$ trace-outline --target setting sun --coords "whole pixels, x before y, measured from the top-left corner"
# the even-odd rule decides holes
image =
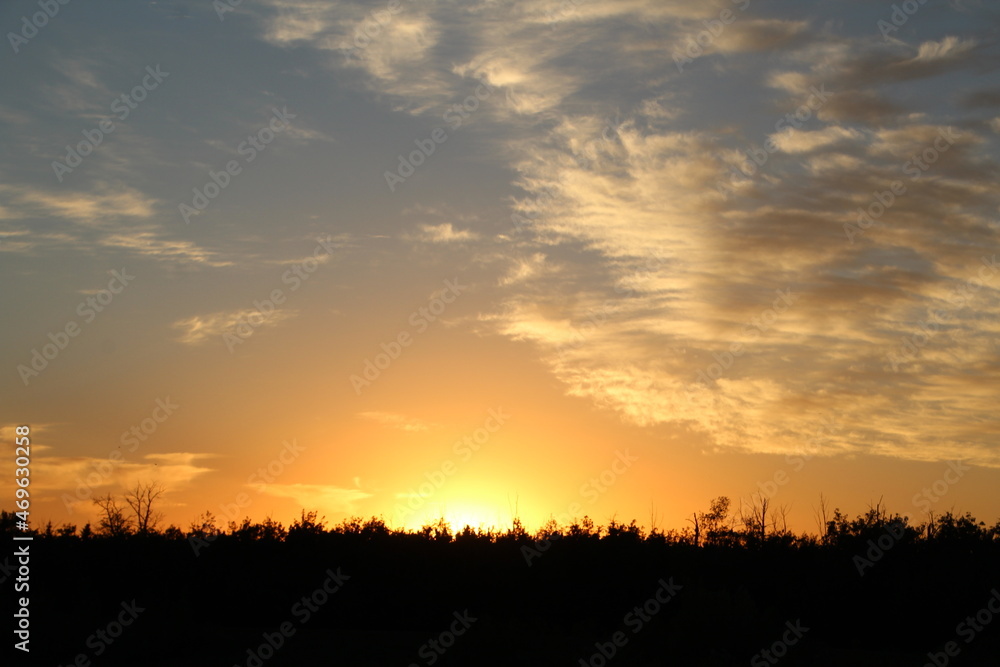
[[[916,553],[942,535],[992,546],[1000,507],[1000,91],[1000,3],[995,0],[769,0],[161,0],[138,2],[3,0],[0,117],[0,422],[3,525],[57,560],[37,571],[70,599],[52,605],[51,629],[75,614],[70,643],[81,648],[121,618],[161,630],[182,616],[222,647],[210,664],[244,667],[329,664],[308,654],[310,643],[352,641],[413,651],[341,662],[354,665],[437,665],[439,640],[465,633],[510,648],[510,664],[694,664],[681,647],[699,610],[732,609],[711,619],[732,628],[752,619],[753,633],[734,634],[715,664],[750,664],[804,626],[830,619],[823,608],[785,605],[762,585],[769,573],[744,567],[761,549],[813,554],[836,578],[803,574],[812,601],[855,588],[848,575],[859,557],[894,575],[893,588],[913,590],[911,572],[875,550],[909,540]],[[508,584],[527,599],[558,598],[570,611],[549,627],[494,611]],[[639,661],[625,623],[661,606],[681,621],[646,634],[665,643]],[[562,559],[578,563],[565,574],[603,583],[601,613],[586,607],[584,586],[545,589]],[[322,621],[295,637],[280,634],[293,598]],[[163,558],[127,577],[113,570],[147,546]],[[926,622],[913,631],[947,647],[954,624]],[[495,591],[462,580],[474,552]],[[592,575],[594,548],[626,564]],[[430,584],[401,597],[411,563]],[[139,631],[100,651],[149,645]],[[489,666],[457,645],[451,664]],[[562,530],[571,538],[550,552],[537,546]],[[675,554],[690,554],[689,569],[672,580]],[[78,648],[57,659],[79,665],[94,657]],[[987,573],[986,556],[954,571]],[[406,618],[384,635],[381,619],[398,613]],[[709,569],[716,546],[732,569]],[[207,619],[218,596],[233,612]],[[974,613],[982,585],[957,610]],[[532,633],[563,644],[545,653]],[[721,582],[717,599],[693,582]],[[158,603],[136,621],[146,593]],[[470,628],[478,604],[490,619]]]
[[[457,501],[455,502],[432,502],[428,504],[426,509],[416,511],[406,520],[402,527],[410,530],[419,531],[423,526],[436,524],[442,517],[454,533],[460,532],[467,525],[474,529],[491,530],[505,530],[510,527],[511,523],[510,513],[488,505]]]

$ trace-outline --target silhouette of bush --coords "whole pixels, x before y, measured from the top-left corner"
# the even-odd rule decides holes
[[[574,664],[622,626],[623,615],[650,598],[661,580],[673,579],[684,587],[627,646],[613,664],[732,664],[748,664],[751,656],[774,641],[786,621],[801,618],[812,630],[783,664],[922,665],[927,653],[954,639],[955,623],[980,609],[1000,580],[1000,521],[990,526],[968,514],[948,512],[917,524],[877,504],[852,519],[837,509],[828,518],[823,535],[791,533],[773,513],[745,524],[725,499],[715,498],[706,512],[697,514],[699,541],[693,527],[645,530],[634,521],[596,525],[588,516],[563,526],[553,519],[531,534],[518,518],[503,530],[450,527],[442,518],[414,530],[391,529],[382,518],[350,517],[329,529],[316,511],[304,511],[287,529],[270,517],[258,523],[247,517],[220,530],[209,512],[195,520],[186,536],[178,527],[116,535],[68,525],[33,530],[32,564],[46,575],[32,582],[33,615],[39,609],[39,633],[52,632],[38,652],[66,649],[49,662],[65,665],[95,628],[94,618],[110,615],[121,600],[137,599],[148,611],[114,650],[124,657],[126,642],[187,651],[198,642],[216,664],[245,664],[246,648],[286,620],[293,604],[318,586],[328,569],[341,567],[352,578],[270,664],[320,664],[314,655],[298,656],[296,646],[335,648],[345,664],[411,664],[422,641],[442,631],[454,610],[468,609],[480,620],[456,648],[455,664]],[[997,648],[995,628],[963,650],[963,664],[996,664],[975,658]],[[901,536],[860,575],[853,559],[870,557],[871,541],[884,543],[889,527]],[[189,664],[164,650],[162,661],[146,656],[138,664]],[[13,513],[0,512],[0,529],[7,534],[18,532]],[[186,537],[212,538],[211,546],[194,553]],[[548,545],[527,565],[522,548],[537,548],[541,540]],[[373,658],[373,645],[387,653]],[[704,647],[716,652],[710,661]]]

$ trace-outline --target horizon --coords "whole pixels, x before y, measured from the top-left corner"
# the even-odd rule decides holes
[[[206,510],[232,521],[292,520],[314,509],[332,525],[358,515],[417,530],[427,521],[543,527],[551,515],[681,529],[716,498],[766,498],[796,533],[815,533],[819,495],[851,517],[877,502],[917,523],[954,509],[992,523],[1000,516],[1000,430],[996,415],[1000,354],[1000,278],[996,256],[1000,226],[1000,100],[995,87],[1000,9],[976,0],[920,4],[912,13],[889,3],[622,1],[435,2],[274,0],[86,5],[17,0],[0,6],[6,98],[0,105],[0,275],[4,280],[0,436],[13,446],[16,427],[31,427],[31,526],[96,523],[96,498],[144,483],[162,483],[163,524],[185,528]],[[7,456],[0,467],[7,486],[19,464]]]

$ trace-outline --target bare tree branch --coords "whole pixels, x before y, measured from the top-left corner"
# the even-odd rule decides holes
[[[135,488],[125,495],[125,501],[131,509],[134,516],[134,521],[137,533],[144,534],[155,531],[157,526],[163,517],[162,512],[153,511],[153,503],[164,493],[164,488],[158,483],[145,483],[137,482]]]

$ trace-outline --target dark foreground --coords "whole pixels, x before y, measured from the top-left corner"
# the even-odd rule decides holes
[[[896,521],[861,522],[835,530],[823,540],[717,531],[694,545],[690,536],[645,536],[622,525],[596,533],[576,529],[544,541],[515,530],[502,535],[392,534],[377,522],[323,529],[237,532],[216,537],[175,533],[118,537],[36,536],[31,545],[31,654],[14,651],[14,664],[256,667],[354,665],[571,665],[816,665],[845,666],[1000,665],[1000,534],[974,525],[933,534]],[[6,588],[17,574],[7,572]]]

